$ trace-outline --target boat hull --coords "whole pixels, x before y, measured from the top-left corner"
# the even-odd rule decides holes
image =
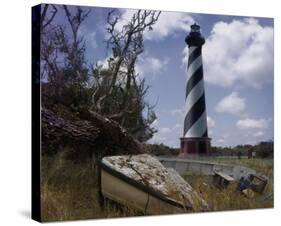
[[[147,192],[142,189],[123,180],[117,177],[102,169],[101,172],[101,192],[103,196],[118,203],[122,204],[128,207],[131,207],[145,214],[165,214],[180,213],[187,212],[185,208],[179,204],[168,202]]]

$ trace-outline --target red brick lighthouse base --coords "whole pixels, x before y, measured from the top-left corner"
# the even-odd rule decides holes
[[[181,139],[180,137],[181,144],[179,157],[185,158],[199,156],[207,156],[211,154],[210,141],[211,139],[207,137],[196,138],[192,138],[182,137]]]

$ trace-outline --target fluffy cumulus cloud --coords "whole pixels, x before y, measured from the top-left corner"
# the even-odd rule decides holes
[[[169,61],[169,58],[165,57],[164,57],[161,59],[155,57],[147,54],[144,55],[139,57],[139,58],[136,65],[136,71],[141,77],[145,77],[153,79],[155,79],[157,75],[159,75],[162,71],[166,70],[167,65]]]
[[[231,94],[225,97],[221,100],[219,102],[216,106],[215,111],[216,109],[216,112],[224,113],[222,112],[229,113],[236,115],[242,114],[244,112],[246,104],[246,102],[245,98],[240,97],[238,93],[236,92],[232,92]]]
[[[174,35],[178,31],[189,31],[190,27],[191,24],[194,23],[194,19],[187,13],[171,12],[161,12],[157,22],[153,25],[153,29],[149,31],[145,31],[144,38],[148,40],[160,40],[170,35]],[[137,10],[129,9],[123,9],[125,10],[121,10],[121,12],[120,23],[117,24],[117,28],[118,30],[122,30],[123,25],[127,24]]]
[[[263,119],[257,119],[245,118],[247,119],[242,119],[237,121],[236,126],[240,129],[246,130],[247,129],[260,129],[267,128],[269,120]],[[259,133],[255,135],[264,135],[260,133]]]
[[[170,35],[174,34],[178,31],[186,31],[186,32],[190,30],[190,25],[194,23],[194,19],[189,15],[187,13],[173,12],[162,12],[160,15],[159,19],[155,25],[153,26],[153,30],[145,34],[145,38],[149,40],[160,40]]]
[[[244,19],[242,20],[234,20],[230,23],[224,22],[217,22],[213,27],[210,35],[206,39],[206,43],[203,48],[203,56],[205,80],[209,83],[225,87],[231,86],[238,82],[242,84],[257,88],[260,88],[264,83],[271,82],[273,78],[273,27],[265,26],[260,25],[258,20],[254,19]],[[184,55],[183,62],[187,62],[188,54],[187,47],[183,52]]]

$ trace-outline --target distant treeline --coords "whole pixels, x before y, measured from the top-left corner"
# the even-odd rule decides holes
[[[168,146],[161,143],[162,144],[147,144],[145,145],[146,151],[147,152],[153,155],[158,156],[177,156],[179,153],[179,148],[173,148]]]
[[[238,145],[234,147],[212,147],[212,151],[213,155],[220,156],[248,156],[250,151],[254,157],[261,158],[273,158],[274,142],[272,141],[263,141],[261,142],[260,142],[255,145],[248,145],[250,144],[242,145]]]
[[[273,158],[274,152],[273,153],[274,147],[274,142],[272,141],[262,141],[255,145],[248,145],[250,144],[242,145],[238,145],[234,147],[220,147],[212,146],[211,149],[212,156],[248,156],[250,151],[251,152],[253,157],[260,158]],[[172,148],[166,145],[162,144],[147,144],[146,147],[147,151],[152,154],[158,156],[177,156],[179,153],[179,148]]]

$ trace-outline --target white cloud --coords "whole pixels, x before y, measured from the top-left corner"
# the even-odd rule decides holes
[[[184,67],[186,68],[188,64],[189,53],[189,49],[187,45],[186,45],[182,52],[183,57],[182,60],[182,66],[186,66]],[[187,69],[186,72],[187,74]]]
[[[183,124],[177,123],[173,125],[172,125],[169,127],[163,127],[159,128],[157,133],[152,136],[154,137],[147,142],[152,143],[164,143],[169,146],[174,147],[178,147],[179,145],[179,137],[183,136],[182,135]]]
[[[110,57],[107,57],[101,60],[98,60],[97,63],[99,65],[103,68],[101,69],[108,69],[109,67],[108,61]]]
[[[168,57],[163,57],[163,59],[160,59],[147,54],[145,54],[140,56],[136,64],[136,71],[139,75],[141,77],[145,77],[149,78],[154,79],[162,72],[166,70],[169,59]]]
[[[177,109],[174,109],[170,111],[171,115],[175,116],[180,115],[178,116],[183,116],[184,112],[184,109],[179,109],[181,108]]]
[[[164,38],[170,35],[174,35],[177,31],[184,31],[188,32],[190,29],[190,25],[194,23],[194,19],[189,15],[187,13],[173,12],[162,12],[158,20],[154,26],[152,31],[148,32],[145,34],[145,38],[149,40],[159,40]]]
[[[152,57],[149,57],[151,58],[149,59],[151,63],[151,69],[154,71],[159,71],[160,70],[162,65],[160,60],[156,58]]]
[[[221,100],[220,100],[215,109],[218,112],[222,112],[234,114],[240,114],[244,112],[245,108],[245,98],[240,97],[238,93],[236,92],[232,92],[231,94],[225,97]]]
[[[220,143],[225,143],[226,141],[226,140],[221,138],[220,140],[219,138],[217,142]]]
[[[203,46],[203,52],[204,74],[206,82],[224,87],[231,86],[238,82],[257,88],[261,87],[263,83],[271,82],[273,78],[273,28],[268,26],[263,26],[259,24],[258,20],[254,19],[245,19],[243,20],[234,20],[230,23],[224,22],[218,22],[214,25],[209,37],[207,37],[205,46]],[[187,64],[188,54],[188,50],[186,46],[183,52],[183,62]]]
[[[257,119],[245,118],[247,119],[238,120],[236,124],[236,126],[240,129],[258,129],[267,128],[268,126],[268,121],[270,120],[261,119]]]
[[[161,12],[157,22],[153,25],[153,30],[144,32],[144,38],[148,40],[160,40],[170,35],[175,35],[177,31],[186,31],[186,32],[190,30],[190,25],[194,23],[194,19],[187,13],[173,12]],[[121,10],[121,14],[120,21],[117,25],[116,27],[120,32],[122,29],[123,25],[127,24],[130,20],[132,18],[133,14],[137,12],[137,10],[131,9],[123,9],[125,10]]]
[[[252,135],[255,137],[260,137],[264,135],[264,132],[260,131],[257,132]]]
[[[210,128],[215,126],[215,121],[209,116],[207,116],[207,122],[208,128]]]

